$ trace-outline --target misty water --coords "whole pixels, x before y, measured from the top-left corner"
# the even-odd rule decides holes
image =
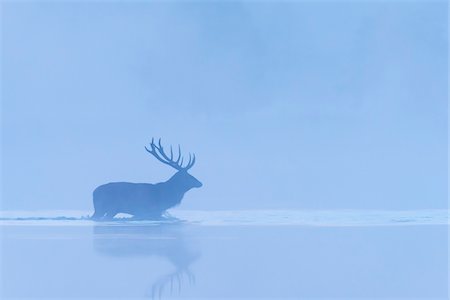
[[[354,210],[316,211],[249,210],[244,211],[198,211],[176,210],[163,221],[133,221],[121,214],[117,220],[109,222],[94,222],[88,219],[89,211],[13,211],[1,213],[2,300],[22,297],[35,299],[62,298],[96,299],[100,298],[145,299],[278,299],[282,298],[307,299],[320,297],[325,299],[350,298],[365,299],[382,297],[389,299],[409,298],[446,299],[448,282],[447,269],[447,238],[449,215],[447,210],[385,211]]]
[[[0,0],[0,83],[1,89],[0,190],[0,299],[274,299],[448,299],[448,207],[448,1],[342,1],[96,1]],[[117,213],[129,213],[143,218],[157,216],[167,210],[171,213],[160,221],[138,221]],[[98,223],[88,219],[96,212]]]

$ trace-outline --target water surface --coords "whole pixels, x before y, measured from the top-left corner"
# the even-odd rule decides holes
[[[447,299],[448,273],[448,210],[398,211],[179,211],[172,212],[172,217],[160,222],[119,220],[112,222],[95,223],[87,219],[88,211],[1,212],[1,299],[25,298],[134,299],[327,299],[371,299],[375,298],[394,299]]]

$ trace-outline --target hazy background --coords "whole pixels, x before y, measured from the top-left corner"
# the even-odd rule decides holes
[[[190,172],[205,184],[203,188],[189,192],[181,205],[183,209],[295,208],[324,209],[344,208],[387,209],[446,208],[447,198],[447,1],[293,2],[144,2],[22,2],[8,1],[1,4],[2,160],[2,209],[92,209],[91,192],[97,185],[112,181],[156,182],[165,180],[175,172],[149,156],[143,149],[153,136],[162,137],[165,143],[181,144],[185,150],[197,153],[197,163]]]

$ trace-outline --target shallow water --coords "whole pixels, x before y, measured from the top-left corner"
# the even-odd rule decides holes
[[[173,211],[173,217],[161,222],[121,220],[97,223],[86,219],[88,212],[72,211],[30,212],[2,212],[0,217],[1,233],[1,299],[21,297],[36,299],[64,298],[97,299],[101,298],[144,299],[278,299],[282,298],[303,299],[346,299],[350,298],[365,299],[379,298],[390,299],[448,299],[448,210],[398,211],[184,211]]]
[[[127,214],[119,214],[113,222],[103,222],[103,224],[140,225],[181,222],[187,224],[207,226],[284,226],[325,226],[329,227],[352,226],[384,226],[407,225],[449,225],[450,211],[441,209],[432,210],[414,210],[394,211],[372,210],[286,210],[236,210],[208,211],[176,210],[163,221],[133,221]],[[90,211],[62,211],[54,210],[52,211],[0,211],[0,225],[31,226],[92,226],[93,222],[89,220]]]

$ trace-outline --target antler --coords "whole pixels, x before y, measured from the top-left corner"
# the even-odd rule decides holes
[[[161,137],[159,140],[157,146],[154,142],[154,138],[153,137],[150,145],[151,149],[145,147],[146,151],[153,155],[156,158],[163,163],[168,165],[178,170],[187,170],[191,168],[195,163],[195,154],[191,155],[189,152],[189,160],[186,166],[183,167],[183,163],[184,159],[181,154],[181,148],[178,144],[178,156],[176,160],[174,160],[173,148],[170,145],[170,158],[165,153],[163,147],[161,143]]]
[[[173,272],[159,278],[152,286],[151,295],[152,299],[161,299],[165,289],[170,282],[170,295],[172,295],[174,291],[174,288],[178,287],[178,293],[182,292],[181,291],[183,278],[186,277],[183,275],[186,275],[189,285],[195,285],[195,277],[193,273],[187,268],[181,268],[183,269],[178,269]]]

